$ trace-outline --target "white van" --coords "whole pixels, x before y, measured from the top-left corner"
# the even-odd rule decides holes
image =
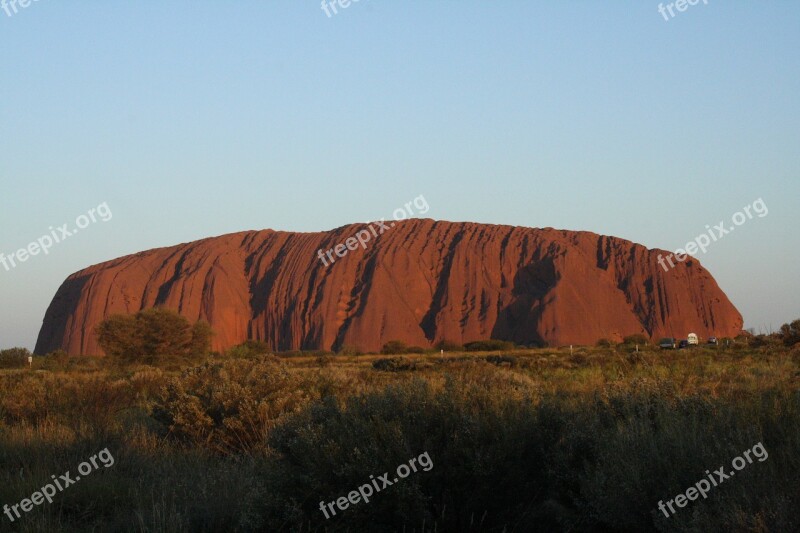
[[[698,336],[694,333],[689,333],[687,336],[687,340],[689,345],[697,345],[699,344],[699,340]]]

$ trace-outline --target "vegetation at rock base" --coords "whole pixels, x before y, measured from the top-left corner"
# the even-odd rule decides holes
[[[11,506],[107,446],[117,462],[96,472],[14,521],[0,520],[0,531],[471,531],[799,531],[800,415],[800,347],[783,341],[790,331],[772,336],[743,337],[731,344],[661,352],[650,344],[635,352],[624,346],[527,349],[399,355],[261,354],[263,345],[196,360],[187,355],[180,370],[168,359],[71,357],[62,352],[34,358],[34,366],[0,371],[0,499]],[[767,461],[754,463],[668,519],[657,509],[657,502],[670,499],[760,441],[769,453]],[[426,451],[434,468],[416,473],[327,520],[319,510],[319,501],[333,501]]]
[[[98,324],[95,330],[99,344],[106,354],[127,361],[138,361],[144,363],[153,363],[160,356],[200,356],[210,353],[212,330],[206,322],[200,321],[192,324],[184,317],[174,311],[161,308],[151,308],[132,315],[114,315]]]

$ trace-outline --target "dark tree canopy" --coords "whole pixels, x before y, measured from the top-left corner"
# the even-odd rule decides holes
[[[780,336],[786,346],[793,346],[796,344],[800,343],[800,319],[799,319],[787,324],[783,324],[780,330]]]
[[[96,328],[98,342],[107,355],[129,360],[151,361],[155,358],[168,355],[177,356],[203,355],[209,353],[212,330],[206,322],[199,321],[192,325],[186,318],[171,310],[160,308],[153,308],[138,312],[134,315],[113,315],[99,324]]]
[[[28,365],[28,357],[32,355],[28,349],[18,347],[2,350],[0,350],[0,368],[16,368],[23,367]]]

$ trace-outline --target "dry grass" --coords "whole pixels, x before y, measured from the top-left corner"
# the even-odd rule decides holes
[[[535,529],[617,531],[645,529],[667,531],[721,529],[768,531],[800,529],[792,506],[800,504],[795,482],[800,466],[800,354],[774,346],[755,349],[702,348],[665,352],[623,348],[533,349],[502,353],[409,354],[390,364],[377,363],[389,355],[272,357],[193,362],[185,371],[175,359],[160,366],[120,366],[109,360],[37,361],[33,369],[0,371],[0,494],[4,503],[17,503],[46,482],[108,446],[117,464],[75,485],[13,524],[3,518],[0,531],[62,530],[169,531],[349,530],[526,531]],[[761,439],[771,458],[708,500],[668,520],[653,510],[657,501],[685,489],[705,469],[719,466]],[[373,501],[326,521],[317,508],[319,501],[333,499],[426,450],[436,465],[431,472],[417,475]]]

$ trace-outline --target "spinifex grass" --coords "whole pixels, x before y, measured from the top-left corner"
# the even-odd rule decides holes
[[[72,468],[96,451],[108,447],[117,461],[114,468],[99,472],[12,524],[0,520],[0,530],[229,531],[358,531],[414,530],[439,531],[628,530],[717,530],[798,531],[800,452],[800,356],[774,346],[751,350],[697,349],[665,352],[617,348],[543,349],[496,353],[411,354],[384,364],[382,355],[227,358],[186,364],[187,372],[177,371],[175,359],[159,367],[121,366],[109,360],[38,361],[34,369],[0,373],[0,504],[17,502],[56,474]],[[657,510],[656,502],[682,490],[704,474],[760,440],[771,455],[684,512],[667,519]],[[384,472],[427,450],[437,467],[410,478],[368,502],[325,521],[317,504],[344,493],[375,472]]]

